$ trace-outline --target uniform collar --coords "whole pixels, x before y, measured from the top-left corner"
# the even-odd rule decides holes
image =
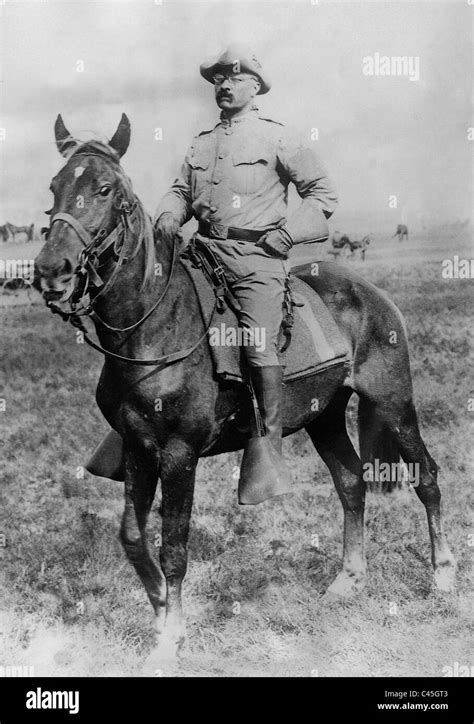
[[[244,114],[240,116],[236,117],[227,117],[223,111],[221,111],[220,118],[220,122],[223,127],[227,127],[244,121],[253,120],[258,117],[258,107],[254,105],[251,109]]]

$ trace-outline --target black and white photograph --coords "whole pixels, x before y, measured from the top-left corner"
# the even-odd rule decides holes
[[[472,377],[473,279],[473,2],[469,0],[66,0],[2,0],[1,16],[0,139],[0,687],[26,678],[25,722],[50,710],[80,713],[79,693],[57,689],[55,678],[151,678],[159,691],[163,678],[307,678],[323,687],[322,679],[394,679],[374,702],[374,711],[445,716],[456,722],[444,684],[474,676],[472,556],[474,550],[472,441],[474,406]],[[408,678],[423,677],[433,682],[415,691]]]

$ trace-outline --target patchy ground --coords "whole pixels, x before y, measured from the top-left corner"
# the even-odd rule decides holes
[[[456,595],[433,593],[428,532],[423,508],[410,487],[386,497],[367,497],[367,554],[370,578],[367,591],[352,602],[328,603],[321,597],[341,566],[342,510],[327,470],[302,432],[285,442],[284,450],[295,472],[295,494],[252,508],[238,507],[233,470],[241,454],[224,455],[199,464],[190,546],[190,566],[183,591],[189,636],[178,669],[156,673],[190,675],[387,676],[440,676],[445,666],[472,665],[472,499],[472,415],[467,402],[474,394],[467,372],[471,350],[473,281],[441,278],[441,259],[471,255],[461,232],[448,231],[406,242],[376,240],[365,261],[352,265],[387,292],[402,310],[408,327],[417,404],[425,442],[441,468],[440,479],[448,540],[459,563]],[[93,399],[101,363],[100,355],[76,342],[75,331],[50,314],[34,296],[35,304],[22,304],[21,294],[14,304],[0,299],[1,313],[3,385],[0,390],[7,407],[1,414],[3,456],[0,489],[0,545],[5,535],[6,547],[0,546],[0,666],[33,666],[35,675],[150,675],[145,662],[152,645],[150,605],[117,540],[123,498],[120,484],[80,476],[80,467],[106,428]],[[150,532],[152,541],[160,528],[156,502]],[[347,415],[353,429],[355,402]]]

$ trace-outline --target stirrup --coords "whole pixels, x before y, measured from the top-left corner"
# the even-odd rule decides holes
[[[85,466],[86,470],[96,476],[103,477],[118,481],[124,481],[125,477],[125,473],[123,463],[123,442],[122,438],[116,431],[112,429],[95,449],[91,457]]]
[[[255,505],[275,496],[286,494],[292,492],[290,481],[291,481],[290,473],[282,456],[278,453],[269,437],[263,436],[250,438],[245,448],[242,460],[238,488],[238,501],[240,505]]]

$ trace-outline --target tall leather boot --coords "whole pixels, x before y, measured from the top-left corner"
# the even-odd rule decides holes
[[[283,393],[282,389],[283,371],[280,365],[260,367],[250,367],[250,374],[265,430],[265,436],[254,436],[250,438],[245,449],[241,466],[238,490],[239,503],[243,505],[255,505],[271,497],[291,492],[291,478],[290,473],[281,454],[282,442],[282,401]]]

